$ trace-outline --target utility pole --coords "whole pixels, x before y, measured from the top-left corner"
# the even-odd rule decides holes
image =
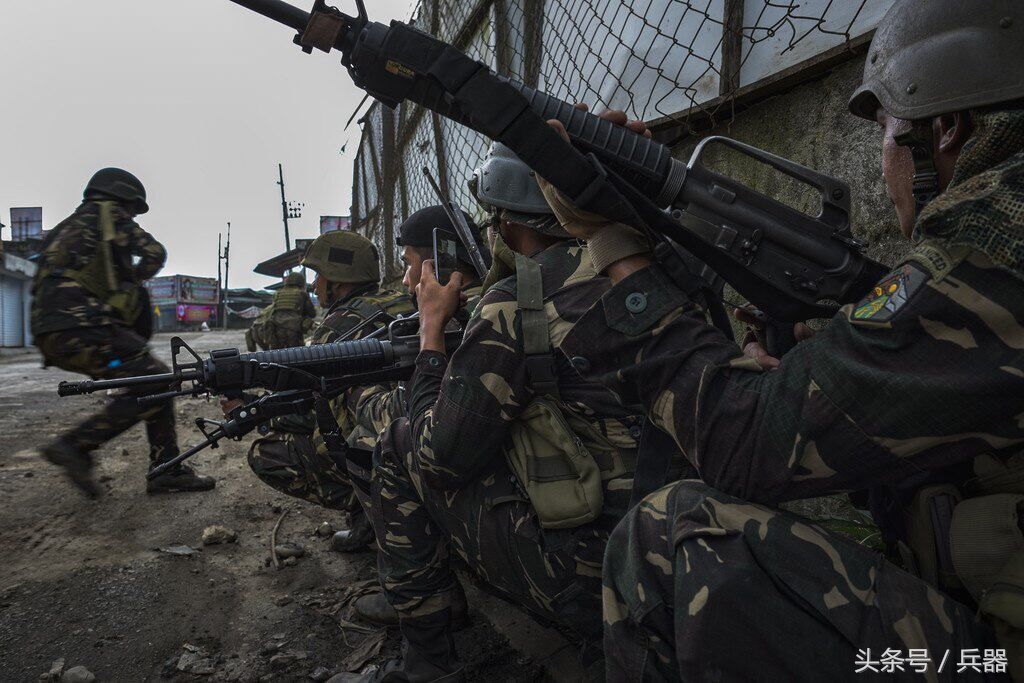
[[[222,280],[221,264],[222,258],[222,233],[218,233],[217,267],[218,267],[217,275],[218,293],[218,308],[217,312],[218,318],[222,323],[222,327],[226,326],[226,305],[224,301],[224,290]]]
[[[229,311],[227,295],[229,278],[230,256],[230,239],[231,223],[227,222],[227,237],[225,246],[222,255],[219,255],[218,264],[218,281],[220,277],[220,260],[224,260],[224,279],[223,290],[224,291],[222,328],[227,329]]]
[[[302,202],[287,202],[286,197],[285,186],[283,178],[283,166],[279,162],[279,183],[281,194],[282,216],[283,220],[286,244],[286,251],[291,251],[291,245],[289,231],[289,219],[294,218],[301,218],[304,205]]]

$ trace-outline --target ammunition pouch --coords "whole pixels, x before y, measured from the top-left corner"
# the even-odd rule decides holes
[[[594,424],[562,408],[557,402],[557,380],[542,292],[540,266],[533,260],[517,255],[517,300],[521,319],[528,376],[535,396],[511,427],[503,449],[506,460],[528,497],[542,527],[548,529],[571,529],[595,520],[603,510],[603,481],[623,475],[635,465],[634,458],[604,435]]]
[[[1006,649],[1013,680],[1024,680],[1024,530],[1024,453],[1015,455],[1004,461],[990,455],[979,456],[974,463],[975,478],[965,483],[961,491],[950,485],[930,486],[918,492],[911,507],[905,512],[910,547],[901,548],[908,569],[930,583],[946,591],[965,590],[976,601],[979,611],[994,627],[1001,647]]]
[[[505,458],[529,499],[542,527],[548,529],[571,529],[596,520],[603,508],[603,481],[621,476],[630,470],[630,458],[617,446],[606,439],[594,425],[563,410],[551,399],[539,396],[531,402],[512,426],[504,448]]]
[[[94,256],[84,268],[78,270],[64,269],[60,274],[73,280],[113,310],[119,319],[126,325],[134,328],[144,312],[148,314],[148,298],[142,286],[135,282],[124,282],[118,276],[113,256],[112,245],[116,232],[113,217],[113,202],[104,201],[98,202],[100,238],[97,243],[97,250]],[[142,326],[143,337],[147,339],[152,336],[152,319],[147,324]]]

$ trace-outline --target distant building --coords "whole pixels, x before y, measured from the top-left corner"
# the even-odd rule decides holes
[[[29,325],[31,298],[31,284],[36,271],[36,266],[33,262],[11,253],[2,253],[0,257],[0,348],[21,348],[32,344],[32,340]]]
[[[196,330],[205,322],[212,328],[218,324],[219,287],[216,278],[190,276],[186,275],[171,275],[152,278],[144,283],[149,293],[154,319],[154,329],[159,332],[169,331]]]
[[[228,327],[232,329],[244,329],[249,327],[262,310],[271,304],[273,299],[273,293],[263,290],[255,290],[247,288],[229,289],[223,292],[227,310],[227,319]]]
[[[11,232],[14,239],[2,241],[0,251],[0,348],[22,348],[33,344],[29,327],[32,280],[36,272],[36,265],[29,259],[39,252],[45,233],[42,229],[42,209],[38,207],[32,208],[11,208]]]

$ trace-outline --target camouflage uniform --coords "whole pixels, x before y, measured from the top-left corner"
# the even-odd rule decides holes
[[[356,509],[357,503],[344,463],[336,461],[317,431],[313,430],[315,420],[309,415],[305,421],[309,429],[308,433],[280,433],[254,442],[248,456],[250,466],[261,480],[283,493],[332,509],[351,511]],[[375,284],[368,284],[332,305],[323,322],[313,332],[311,344],[327,344],[346,336],[355,328],[382,310],[393,316],[410,313],[413,309],[408,296],[392,290],[379,290]],[[355,417],[347,393],[332,401],[332,408],[340,427],[340,434],[347,435],[354,429]],[[380,328],[378,323],[364,328],[351,338],[359,339]]]
[[[33,286],[31,329],[45,364],[99,379],[106,379],[168,372],[169,368],[149,354],[146,340],[130,329],[117,312],[72,277],[73,272],[89,268],[100,248],[100,203],[86,200],[75,212],[52,230],[44,244]],[[160,462],[178,454],[174,421],[173,402],[169,400],[142,408],[136,402],[136,396],[150,392],[146,389],[120,391],[100,412],[59,437],[77,450],[88,453],[141,421],[146,421],[151,460]],[[116,205],[111,208],[115,231],[111,253],[118,281],[137,287],[160,270],[166,258],[165,248]],[[133,266],[135,256],[140,261]]]
[[[290,275],[287,282],[276,292],[268,315],[263,324],[260,335],[270,349],[292,348],[305,345],[304,334],[309,330],[316,315],[316,310],[306,290],[305,280]]]
[[[629,403],[641,402],[653,420],[677,441],[705,483],[682,481],[652,494],[617,527],[605,558],[605,650],[612,680],[816,680],[853,678],[858,651],[870,648],[875,660],[888,648],[906,651],[927,648],[933,660],[926,679],[939,680],[936,668],[944,652],[997,647],[992,629],[969,608],[872,552],[771,506],[783,501],[869,488],[874,516],[892,543],[909,540],[901,510],[920,487],[941,482],[969,492],[980,459],[1010,467],[1024,440],[1024,360],[1024,189],[1024,112],[972,113],[976,130],[962,152],[948,190],[925,208],[916,225],[917,250],[860,303],[843,307],[826,330],[787,353],[778,371],[762,372],[704,320],[657,265],[623,279],[574,326],[560,346],[582,371],[599,378]],[[973,675],[947,665],[942,680]]]
[[[259,313],[245,333],[246,345],[248,351],[255,352],[259,350],[269,350],[271,348],[264,331],[271,314],[273,313],[273,308],[271,304],[265,308]]]
[[[408,408],[406,397],[407,388],[405,382],[396,385],[384,384],[354,388],[346,394],[346,404],[354,409],[354,428],[349,432],[348,441],[349,451],[346,460],[347,472],[363,510],[369,514],[372,504],[371,489],[372,459],[371,455],[379,439],[394,421],[407,416]],[[471,315],[480,301],[483,287],[477,284],[463,289],[467,296],[465,312]]]
[[[569,530],[542,530],[532,508],[501,453],[509,428],[535,396],[528,377],[521,316],[512,279],[487,290],[468,324],[464,340],[449,362],[443,353],[421,352],[409,392],[409,418],[393,422],[383,435],[374,454],[372,520],[382,547],[378,566],[387,599],[400,613],[403,635],[418,654],[441,664],[451,654],[449,624],[454,576],[449,566],[448,543],[488,585],[533,611],[593,637],[599,632],[600,568],[606,537],[627,506],[632,476],[606,480],[603,515],[594,522]],[[584,249],[564,240],[533,257],[541,266],[546,314],[553,342],[561,339],[570,326],[608,287],[607,279],[595,277]],[[566,360],[555,355],[560,408],[590,421],[626,452],[635,452],[638,420],[621,409],[613,395],[596,383],[581,380]]]

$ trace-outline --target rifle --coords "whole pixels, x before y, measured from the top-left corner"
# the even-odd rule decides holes
[[[888,270],[864,255],[865,244],[852,235],[849,220],[850,194],[847,183],[732,139],[716,136],[703,139],[685,164],[673,158],[668,147],[489,70],[450,45],[398,21],[387,25],[369,21],[362,0],[356,0],[357,16],[349,16],[317,0],[310,14],[280,0],[231,0],[300,32],[295,41],[305,52],[338,50],[355,84],[389,107],[406,99],[508,145],[524,161],[582,208],[669,238],[714,271],[773,320],[791,322],[833,315],[840,305],[860,299]],[[821,212],[814,217],[707,168],[703,163],[709,147],[727,147],[812,187],[821,197]],[[545,124],[549,118],[562,122],[573,144],[567,144]]]
[[[216,448],[219,441],[225,438],[238,439],[275,417],[308,412],[320,401],[332,399],[354,386],[409,379],[413,374],[415,359],[419,352],[418,318],[411,316],[393,321],[387,328],[388,338],[367,337],[362,339],[242,354],[235,348],[215,350],[204,360],[180,337],[171,338],[172,371],[167,373],[104,380],[62,381],[57,388],[60,397],[89,394],[110,389],[146,388],[155,392],[136,399],[142,405],[161,402],[177,397],[216,394],[240,394],[245,389],[262,388],[271,392],[231,411],[225,422],[197,419],[196,424],[205,437],[204,441],[150,471],[148,477],[152,478],[208,447]],[[462,337],[462,329],[451,329],[444,334],[448,352],[458,347]],[[178,358],[183,350],[193,361],[180,363]]]

